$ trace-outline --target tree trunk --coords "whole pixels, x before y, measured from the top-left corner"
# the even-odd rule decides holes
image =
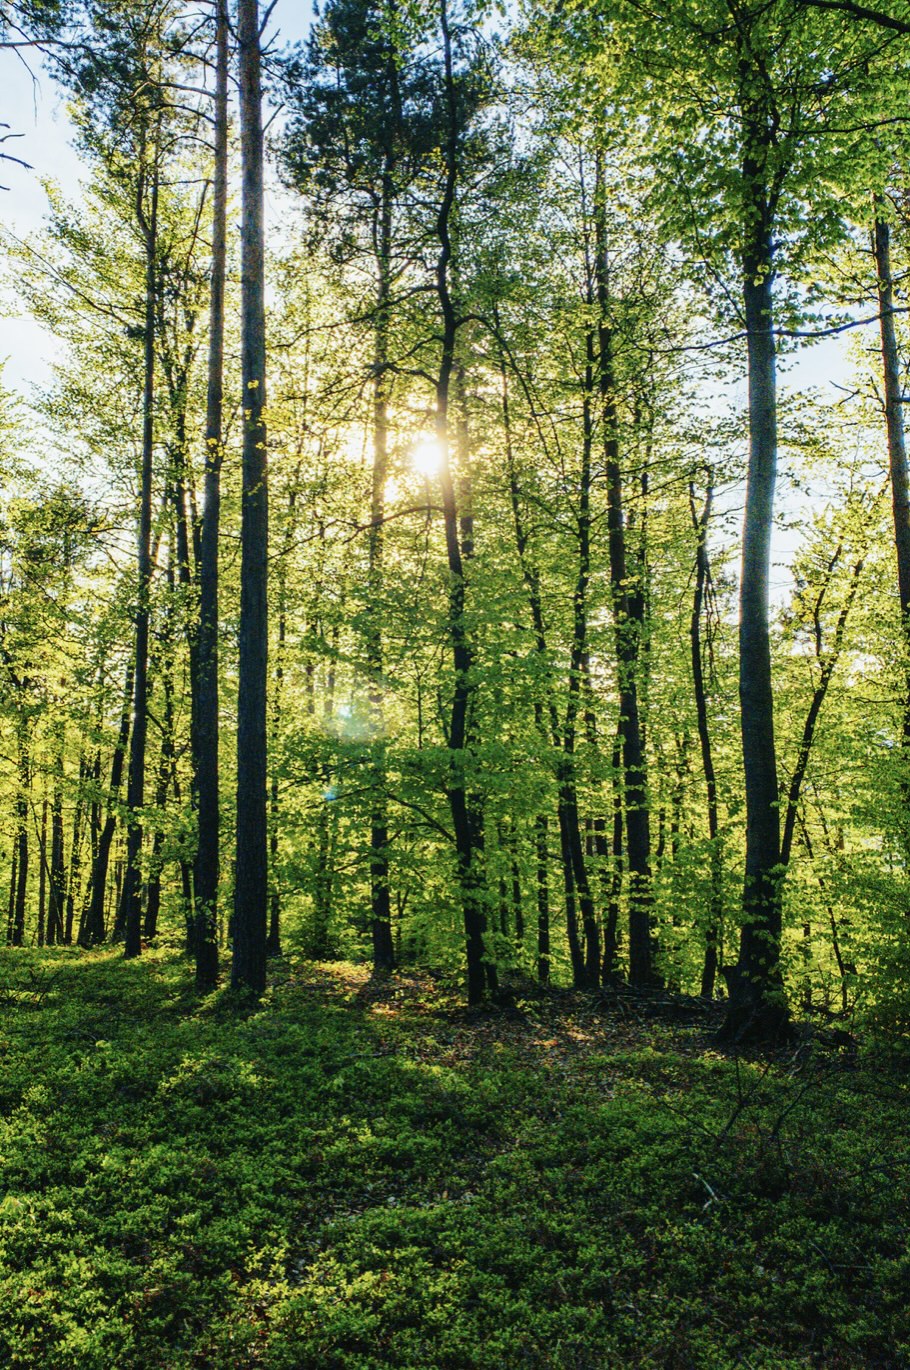
[[[543,813],[535,818],[535,833],[537,876],[537,976],[540,984],[548,984],[550,979],[550,929],[549,882],[548,818]]]
[[[194,873],[194,938],[196,988],[205,994],[215,988],[218,978],[217,901],[220,865],[218,634],[220,495],[220,476],[223,453],[223,385],[228,129],[228,15],[226,0],[218,0],[216,18],[215,152],[204,488],[199,563],[199,620],[196,653],[196,694],[193,762],[198,834]]]
[[[707,999],[714,996],[724,912],[722,855],[720,846],[717,786],[707,708],[707,699],[702,656],[701,620],[710,581],[710,564],[707,546],[707,531],[713,500],[713,481],[709,472],[705,502],[701,514],[696,511],[694,482],[689,483],[690,510],[696,538],[696,571],[690,622],[690,649],[699,741],[706,789],[710,855],[710,888],[707,926],[705,932],[705,954],[701,977],[700,994]]]
[[[47,824],[48,802],[46,792],[42,802],[41,822],[39,844],[39,887],[38,910],[37,943],[38,947],[43,947],[46,942],[46,898],[47,876]]]
[[[69,865],[66,880],[65,921],[64,939],[67,945],[72,944],[76,901],[80,887],[82,845],[84,836],[85,796],[85,786],[91,774],[84,752],[80,755],[79,770],[80,783],[74,806]]]
[[[297,470],[288,498],[287,521],[281,554],[278,560],[278,636],[275,666],[275,681],[272,704],[272,729],[273,749],[280,725],[282,711],[287,625],[287,563],[292,551],[296,524]],[[278,876],[280,797],[277,773],[273,770],[270,786],[269,817],[270,883],[269,912],[269,926],[267,942],[267,957],[279,956],[281,952],[280,930],[281,898]]]
[[[878,294],[885,401],[885,411],[898,582],[904,641],[905,697],[903,711],[902,743],[905,843],[910,848],[910,732],[910,474],[906,449],[900,359],[894,320],[893,284],[890,254],[890,230],[887,222],[879,217],[875,222],[873,243],[878,283]]]
[[[18,763],[19,769],[16,806],[17,824],[16,847],[16,869],[15,898],[10,941],[16,946],[21,946],[24,940],[26,903],[29,862],[28,829],[29,797],[31,781],[31,768],[30,749],[27,724],[22,724],[20,729]]]
[[[141,953],[141,855],[143,831],[141,811],[144,804],[147,731],[149,630],[152,571],[151,541],[155,382],[155,335],[157,311],[157,235],[159,170],[157,140],[151,172],[150,203],[148,215],[145,206],[145,170],[141,177],[136,200],[137,217],[144,237],[146,256],[146,286],[144,360],[143,425],[138,531],[137,578],[137,606],[135,620],[135,665],[133,695],[133,715],[127,795],[128,817],[126,865],[117,922],[125,929],[125,957],[135,957]]]
[[[768,614],[770,555],[777,459],[776,364],[773,324],[773,219],[765,181],[765,160],[771,135],[765,121],[748,131],[742,177],[749,196],[746,226],[748,236],[743,261],[743,286],[748,358],[749,452],[740,592],[739,685],[746,800],[746,851],[742,925],[737,965],[723,970],[731,996],[721,1035],[724,1040],[772,1040],[788,1031],[789,1020],[780,965],[781,914],[779,805]]]
[[[496,969],[486,950],[486,885],[483,863],[483,821],[478,799],[469,792],[467,770],[468,720],[476,686],[471,677],[474,658],[473,646],[465,620],[466,589],[459,518],[450,458],[449,401],[455,358],[457,319],[449,283],[449,270],[452,254],[450,230],[458,173],[459,143],[459,119],[446,0],[440,2],[448,130],[444,152],[445,179],[443,197],[437,217],[436,229],[440,247],[436,272],[437,297],[442,315],[442,350],[436,389],[435,429],[441,456],[440,478],[449,573],[448,627],[455,675],[450,718],[448,796],[454,829],[459,888],[462,904],[466,947],[468,1004],[476,1005],[497,988]]]
[[[13,945],[15,910],[15,903],[17,883],[18,851],[18,842],[14,842],[12,853],[10,883],[8,902],[7,945]]]
[[[243,453],[237,762],[237,824],[231,984],[260,995],[265,989],[268,900],[267,745],[268,583],[268,515],[265,404],[265,339],[263,169],[259,13],[257,0],[238,0],[238,29],[242,163],[242,317]]]
[[[51,807],[51,856],[49,878],[49,895],[47,921],[47,938],[49,943],[65,944],[64,910],[65,906],[65,876],[64,831],[62,800],[63,766],[62,737],[58,737],[58,750],[54,766],[54,782]]]
[[[600,320],[598,330],[598,356],[606,472],[610,578],[616,648],[626,827],[626,864],[629,892],[629,971],[631,984],[644,987],[657,981],[652,954],[652,897],[650,820],[645,747],[639,708],[637,673],[642,623],[631,602],[627,569],[624,510],[613,355],[613,338],[609,320],[610,295],[607,226],[602,154],[598,152],[595,200],[595,272]]]
[[[388,813],[386,791],[383,692],[384,660],[381,621],[384,584],[383,547],[383,527],[388,460],[389,346],[392,228],[392,157],[387,153],[384,164],[381,202],[378,215],[377,256],[378,276],[374,357],[373,450],[366,642],[367,661],[371,684],[370,700],[372,729],[370,849],[371,926],[374,973],[386,974],[393,969],[395,961],[391,924]]]
[[[816,604],[816,622],[815,626],[816,656],[820,666],[820,675],[809,706],[787,795],[780,859],[780,866],[784,872],[789,864],[803,782],[805,778],[818,720],[829,686],[840,656],[846,624],[856,595],[866,556],[861,556],[853,566],[847,594],[838,616],[830,648],[823,653],[821,622],[819,616],[821,600]],[[840,547],[828,567],[831,575],[840,553]]]
[[[83,921],[84,938],[79,944],[88,946],[103,942],[105,935],[105,901],[110,854],[116,826],[115,804],[119,795],[130,728],[135,663],[131,659],[127,668],[119,732],[112,759],[107,816],[98,838],[97,849],[93,862],[87,910]]]

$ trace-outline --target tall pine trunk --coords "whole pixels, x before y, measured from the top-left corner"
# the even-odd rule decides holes
[[[194,941],[197,989],[206,993],[214,988],[218,979],[217,902],[220,862],[218,633],[220,490],[223,438],[224,295],[225,291],[228,115],[228,16],[226,0],[218,0],[216,22],[215,152],[204,488],[199,563],[199,619],[196,655],[196,693],[193,747],[194,784],[198,829],[194,874]]]
[[[241,585],[237,754],[237,815],[231,986],[261,994],[265,987],[268,902],[267,751],[268,573],[268,514],[265,403],[265,315],[263,189],[263,149],[259,15],[257,0],[238,0],[238,17],[243,213],[241,280],[242,316],[243,456],[241,538]]]

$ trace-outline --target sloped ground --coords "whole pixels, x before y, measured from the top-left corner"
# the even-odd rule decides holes
[[[6,953],[0,976],[0,1364],[48,1368],[263,1367],[280,1370],[656,1367],[900,1367],[910,1365],[908,1198],[910,1194],[910,1091],[900,1070],[803,1049],[769,1063],[725,1059],[710,1048],[709,1023],[676,1026],[633,1002],[562,995],[521,999],[504,1011],[471,1015],[448,985],[415,975],[374,986],[361,966],[275,966],[275,986],[257,1010],[240,1012],[227,995],[194,1000],[185,963],[163,953],[125,964],[117,953]]]

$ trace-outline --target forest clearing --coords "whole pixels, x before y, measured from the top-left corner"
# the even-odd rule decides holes
[[[905,431],[910,357],[910,2],[832,0],[326,0],[312,12],[253,0],[3,0],[0,61],[30,92],[3,124],[0,253],[9,353],[0,377],[0,883],[8,914],[1,972],[0,1362],[35,1367],[677,1367],[909,1367],[906,1065],[910,1027],[910,472]]]

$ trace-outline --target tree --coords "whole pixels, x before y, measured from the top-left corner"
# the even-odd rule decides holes
[[[237,759],[237,813],[231,986],[261,994],[265,987],[268,891],[267,759],[268,560],[268,501],[265,410],[265,304],[260,30],[257,0],[238,0],[238,35],[242,161],[242,330],[243,460]]]

